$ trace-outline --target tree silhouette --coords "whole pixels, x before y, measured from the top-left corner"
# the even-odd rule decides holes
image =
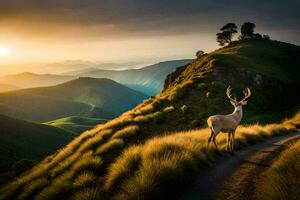
[[[255,36],[254,31],[254,29],[256,25],[253,23],[249,22],[245,22],[241,27],[241,37],[240,37],[241,39],[252,38]]]
[[[232,42],[232,38],[235,33],[237,33],[237,26],[233,23],[229,23],[227,24],[220,29],[222,32],[216,34],[217,38],[217,42],[218,42],[220,46],[225,46],[223,45],[230,44]]]
[[[204,51],[200,50],[196,52],[197,59],[198,58],[199,58],[205,54]]]

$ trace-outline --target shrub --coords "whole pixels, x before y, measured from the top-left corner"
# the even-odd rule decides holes
[[[206,83],[199,83],[197,86],[198,89],[202,91],[202,90],[206,90],[208,87]]]
[[[148,114],[154,111],[155,109],[153,104],[149,104],[145,106],[136,111],[136,113],[134,114],[139,115],[143,115]]]
[[[112,138],[125,138],[133,136],[139,131],[139,126],[135,125],[132,125],[128,126],[118,131],[114,134]]]
[[[180,100],[182,98],[183,98],[185,91],[184,93],[184,88],[179,86],[168,96],[168,100],[172,102],[174,102]]]
[[[148,116],[140,115],[138,117],[137,115],[134,119],[135,122],[140,123],[145,123],[151,120],[150,119]]]
[[[188,106],[184,105],[180,108],[183,113],[186,114],[188,110]]]
[[[154,122],[158,124],[163,122],[165,118],[164,117],[163,113],[159,111],[154,113],[151,115],[151,119],[152,118]]]
[[[105,143],[99,147],[96,151],[96,154],[103,154],[103,153],[111,151],[118,148],[122,148],[125,144],[123,140],[121,139],[113,139],[109,141],[110,142]]]
[[[165,108],[164,108],[163,112],[167,113],[171,112],[175,110],[174,106],[169,106]]]

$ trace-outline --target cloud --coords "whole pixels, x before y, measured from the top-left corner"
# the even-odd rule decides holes
[[[62,1],[56,0],[2,0],[0,3],[0,23],[13,24],[22,28],[23,32],[32,34],[47,33],[51,36],[51,32],[55,29],[58,36],[62,32],[75,32],[75,37],[78,29],[83,29],[78,36],[82,34],[100,38],[105,36],[133,34],[168,34],[203,31],[212,31],[216,29],[228,20],[239,23],[244,21],[251,20],[266,27],[275,29],[282,28],[299,29],[300,23],[300,13],[297,11],[300,6],[300,2],[295,0],[287,0],[283,3],[279,0],[260,1],[256,0],[241,1],[233,0],[158,0],[83,0],[66,0]]]

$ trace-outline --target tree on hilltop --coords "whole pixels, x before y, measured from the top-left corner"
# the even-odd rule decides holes
[[[249,39],[254,37],[255,36],[254,31],[256,25],[253,23],[249,22],[245,22],[241,27],[241,37],[239,38],[243,39],[247,39],[247,38]]]
[[[225,46],[223,45],[230,44],[232,42],[232,38],[235,33],[237,33],[237,27],[235,23],[228,23],[219,30],[223,31],[216,34],[217,38],[217,42],[218,42],[220,46]]]

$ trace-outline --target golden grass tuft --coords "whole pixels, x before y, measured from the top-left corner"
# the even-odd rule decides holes
[[[96,150],[96,154],[100,155],[107,152],[111,151],[115,149],[122,148],[125,144],[123,140],[121,139],[113,139],[111,140],[106,143],[105,143],[98,148]]]
[[[74,187],[77,188],[81,188],[86,187],[91,185],[96,184],[96,175],[94,173],[87,171],[86,171],[82,173],[77,177],[76,177],[73,183]]]
[[[174,106],[167,106],[169,107],[165,107],[163,111],[163,112],[167,113],[171,112],[175,110]]]
[[[76,174],[85,171],[100,171],[102,166],[102,162],[103,162],[101,158],[100,157],[92,156],[82,156],[80,160],[79,160],[73,165],[71,170],[73,174]]]
[[[134,146],[124,151],[117,161],[110,166],[108,170],[107,176],[104,185],[104,190],[108,191],[112,189],[114,185],[122,183],[123,179],[132,175],[137,168],[140,163],[141,159],[141,148],[139,147]]]
[[[143,115],[151,113],[156,110],[155,109],[155,108],[153,104],[150,104],[146,105],[143,107],[139,109],[134,113],[137,115]]]
[[[136,123],[145,123],[150,121],[150,117],[146,115],[147,116],[141,115],[139,115],[135,117],[134,120]]]
[[[135,135],[136,135],[136,134],[139,130],[139,126],[135,125],[132,125],[128,126],[120,130],[119,129],[116,133],[115,131],[115,134],[111,137],[115,139],[116,138],[122,138],[120,139],[124,138],[131,137]]]
[[[92,188],[86,188],[79,191],[74,194],[70,199],[71,200],[99,200],[101,199],[101,195],[99,189],[95,187],[90,187]]]

